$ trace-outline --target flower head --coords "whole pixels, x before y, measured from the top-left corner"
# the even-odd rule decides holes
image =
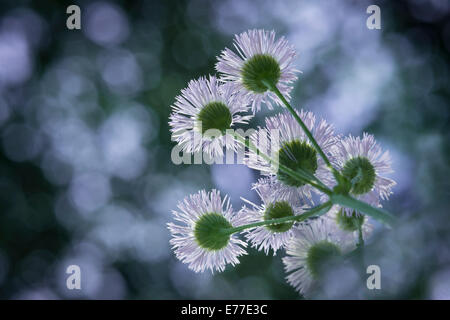
[[[208,78],[202,77],[197,80],[193,80],[189,82],[188,87],[182,90],[180,95],[176,97],[176,101],[172,107],[173,111],[170,117],[169,125],[171,126],[172,140],[177,142],[182,146],[182,150],[191,153],[202,151],[213,157],[222,156],[224,146],[228,149],[236,150],[238,146],[231,135],[227,133],[227,130],[232,129],[236,123],[246,123],[253,116],[249,115],[242,115],[239,113],[248,111],[249,105],[248,98],[242,93],[236,90],[236,85],[230,83],[220,84],[213,75]]]
[[[278,199],[275,195],[273,188],[273,184],[270,183],[267,178],[262,178],[254,188],[262,201],[261,205],[257,205],[243,198],[251,207],[244,206],[239,213],[249,219],[249,223],[281,218],[297,215],[303,213],[304,209],[297,206],[288,201]],[[294,222],[285,222],[285,223],[270,225],[248,229],[246,232],[246,238],[251,242],[253,247],[255,247],[259,250],[263,250],[267,255],[271,248],[274,254],[289,241],[293,234]]]
[[[299,292],[305,296],[310,295],[316,287],[317,282],[327,266],[340,260],[342,256],[354,247],[347,236],[341,233],[333,222],[328,219],[322,218],[318,218],[308,224],[304,224],[295,230],[295,234],[291,239],[286,248],[287,256],[283,258],[286,273],[290,273],[286,278],[288,282]]]
[[[330,210],[325,216],[327,218],[333,221],[341,231],[352,234],[355,240],[359,239],[359,228],[361,228],[362,233],[362,237],[364,241],[368,239],[371,235],[374,228],[367,215],[360,214],[354,211],[349,215],[344,209],[339,206],[333,206]]]
[[[270,110],[272,106],[271,100],[277,104],[281,105],[281,102],[277,96],[267,88],[267,84],[277,87],[284,96],[288,99],[290,98],[291,85],[297,78],[296,74],[298,71],[294,68],[292,63],[296,56],[296,52],[283,36],[276,41],[274,31],[257,30],[253,29],[235,36],[234,44],[237,54],[228,48],[224,49],[219,57],[216,66],[216,70],[221,73],[224,80],[237,83],[240,87],[253,102],[252,109],[254,112],[260,110],[261,103],[265,103]]]
[[[190,266],[188,267],[196,272],[202,272],[207,269],[213,272],[216,270],[222,272],[225,268],[226,264],[230,264],[234,265],[239,263],[238,257],[247,253],[243,247],[246,247],[246,243],[238,239],[226,232],[226,229],[239,226],[246,223],[247,219],[234,213],[227,197],[221,198],[219,191],[215,190],[208,192],[202,190],[196,194],[191,195],[178,204],[179,211],[173,211],[176,221],[181,222],[183,224],[168,223],[168,227],[173,236],[170,242],[178,259]]]
[[[356,198],[376,207],[381,207],[381,200],[387,200],[392,191],[391,190],[396,183],[384,175],[392,172],[391,165],[391,160],[388,151],[383,152],[382,148],[375,140],[374,136],[366,133],[364,133],[362,138],[358,137],[349,136],[341,140],[337,145],[337,167],[341,172],[352,184],[350,192]],[[342,209],[349,217],[355,213],[353,209],[344,208]]]
[[[318,154],[306,135],[298,123],[292,115],[288,113],[283,113],[272,117],[266,118],[266,126],[256,131],[251,137],[253,144],[260,147],[262,151],[278,160],[278,164],[289,168],[294,171],[302,170],[316,177],[325,183],[333,183],[333,176],[323,160]],[[260,170],[262,174],[274,177],[273,183],[277,186],[274,189],[276,196],[285,199],[311,199],[311,190],[319,192],[305,181],[300,181],[291,177],[279,168],[275,163],[271,163],[262,157],[249,150],[249,152],[246,163],[249,167]],[[301,110],[297,112],[323,151],[328,155],[331,162],[334,163],[334,148],[338,139],[334,134],[334,128],[323,119],[317,120],[313,113]]]

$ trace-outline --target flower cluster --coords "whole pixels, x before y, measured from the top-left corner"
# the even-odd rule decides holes
[[[261,172],[261,178],[252,186],[262,201],[257,205],[243,198],[246,205],[234,212],[226,195],[222,198],[218,191],[201,191],[184,199],[173,212],[175,221],[167,225],[173,237],[170,242],[178,258],[196,272],[207,270],[222,272],[227,264],[235,265],[239,263],[239,256],[246,254],[247,242],[253,247],[266,253],[285,251],[284,263],[288,282],[306,297],[313,291],[322,272],[331,263],[341,261],[346,253],[362,245],[372,232],[371,217],[390,224],[393,218],[382,208],[381,201],[388,199],[395,182],[385,176],[391,169],[389,153],[383,151],[372,135],[364,133],[362,137],[336,135],[333,126],[311,112],[292,108],[289,103],[292,84],[297,78],[297,71],[292,64],[297,54],[284,37],[277,39],[274,31],[252,30],[235,36],[234,51],[227,48],[219,55],[216,67],[220,77],[210,76],[192,80],[176,99],[170,117],[172,139],[179,144],[184,152],[193,153],[201,150],[214,157],[224,155],[223,148],[236,151],[237,146],[247,149],[245,164]],[[286,107],[284,111],[265,119],[265,126],[258,129],[247,139],[232,132],[236,124],[246,124],[263,104],[270,109],[277,105]]]

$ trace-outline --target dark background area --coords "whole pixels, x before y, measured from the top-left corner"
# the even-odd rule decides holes
[[[168,244],[169,234],[165,225],[171,218],[171,211],[183,197],[200,189],[217,188],[230,195],[235,209],[241,206],[240,195],[255,201],[255,195],[249,189],[258,174],[241,165],[173,165],[170,158],[172,146],[167,122],[171,104],[190,79],[213,73],[216,57],[225,46],[231,46],[233,35],[251,28],[273,29],[288,38],[298,51],[298,68],[303,71],[293,90],[293,106],[309,109],[335,125],[339,133],[359,135],[364,131],[372,132],[384,147],[391,152],[397,185],[391,200],[384,206],[401,218],[401,225],[392,231],[378,226],[365,252],[366,263],[381,265],[383,290],[374,293],[361,286],[349,270],[343,270],[339,281],[330,281],[324,297],[343,298],[398,298],[429,299],[450,298],[449,147],[449,93],[450,7],[448,1],[260,1],[240,0],[198,1],[3,1],[0,5],[0,299],[50,299],[54,298],[115,299],[295,299],[300,297],[285,281],[280,256],[266,256],[251,249],[236,268],[229,268],[222,274],[196,274],[176,260]],[[82,291],[69,291],[65,285],[65,268],[71,264],[80,265],[82,272]],[[66,29],[66,7],[73,3],[81,6],[82,30]],[[375,3],[381,8],[382,30],[368,30],[366,7]],[[275,111],[263,110],[251,123],[254,127]]]

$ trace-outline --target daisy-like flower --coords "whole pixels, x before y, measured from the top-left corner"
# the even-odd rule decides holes
[[[321,275],[330,264],[338,262],[342,256],[354,248],[348,237],[342,234],[331,220],[324,218],[318,218],[308,224],[304,224],[295,230],[295,234],[291,239],[286,248],[287,256],[283,258],[283,261],[286,273],[290,273],[286,278],[289,284],[293,286],[298,292],[307,297],[317,288],[318,281]]]
[[[374,228],[367,215],[364,215],[354,212],[350,215],[346,214],[346,212],[339,207],[341,206],[333,206],[330,210],[325,216],[327,218],[333,221],[341,231],[352,234],[356,242],[359,238],[359,228],[361,228],[363,241],[365,241],[370,237],[372,233]]]
[[[266,83],[277,87],[282,94],[289,100],[292,87],[291,85],[297,78],[296,74],[298,71],[293,66],[293,62],[296,56],[293,46],[289,45],[288,41],[283,37],[276,40],[274,31],[256,30],[247,31],[235,36],[234,44],[237,54],[228,48],[224,49],[219,57],[216,66],[216,70],[222,74],[222,79],[226,81],[231,81],[238,84],[243,91],[251,98],[253,112],[260,110],[261,103],[265,103],[272,110],[272,101],[280,105],[282,104],[279,98],[267,88]]]
[[[178,204],[179,211],[173,211],[174,219],[182,224],[168,223],[168,228],[173,236],[170,242],[178,259],[187,264],[189,268],[196,272],[202,272],[208,269],[212,271],[223,271],[227,264],[235,265],[239,263],[238,257],[242,255],[246,254],[245,248],[247,244],[224,230],[247,223],[247,218],[243,216],[235,214],[226,195],[222,200],[219,191],[215,190],[208,192],[203,190],[195,194],[191,195]]]
[[[366,133],[364,133],[362,138],[358,137],[349,136],[341,140],[337,145],[337,167],[346,178],[353,183],[350,193],[356,198],[376,207],[382,207],[381,200],[387,200],[392,193],[391,188],[396,185],[396,182],[384,176],[392,172],[390,155],[388,151],[383,152],[382,148],[375,140],[374,136]],[[349,208],[340,208],[348,216],[354,216],[360,214]]]
[[[197,80],[191,80],[186,88],[181,91],[181,95],[176,97],[176,101],[172,107],[173,111],[170,117],[169,125],[171,126],[172,140],[180,144],[183,151],[191,153],[202,151],[214,158],[223,156],[223,147],[236,151],[238,145],[234,140],[233,136],[226,131],[232,129],[236,123],[246,123],[253,115],[242,115],[239,113],[248,111],[249,105],[248,98],[242,93],[236,89],[236,85],[230,83],[220,84],[213,75],[208,78],[202,77]]]
[[[253,144],[259,147],[262,152],[278,160],[278,163],[294,171],[302,170],[315,176],[327,185],[333,183],[333,176],[324,161],[318,154],[299,124],[291,114],[286,112],[275,116],[266,118],[266,126],[257,130],[250,138]],[[305,181],[300,181],[280,170],[276,162],[270,162],[250,150],[244,162],[251,168],[260,170],[263,175],[274,177],[274,188],[275,196],[289,201],[293,199],[306,200],[311,200],[311,191],[319,192]],[[323,119],[317,120],[312,112],[296,111],[319,145],[333,164],[334,162],[334,150],[338,139],[334,134],[334,128]]]
[[[247,200],[242,198],[242,200],[248,203],[251,207],[244,206],[238,213],[248,218],[250,223],[275,219],[297,215],[303,213],[305,208],[298,207],[287,201],[278,199],[275,195],[273,186],[267,178],[262,178],[254,188],[262,201],[261,205],[257,205]],[[259,250],[263,250],[267,254],[272,248],[274,256],[278,249],[285,246],[293,234],[294,222],[285,222],[285,223],[270,225],[248,229],[246,232],[246,238],[251,242],[253,247],[255,247]]]

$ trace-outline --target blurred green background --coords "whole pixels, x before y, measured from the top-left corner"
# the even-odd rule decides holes
[[[328,281],[322,298],[385,298],[450,299],[449,146],[449,89],[450,9],[448,1],[431,0],[387,1],[262,1],[240,0],[206,1],[6,1],[0,3],[0,299],[296,299],[300,296],[286,283],[280,254],[274,257],[250,251],[236,268],[229,267],[223,274],[195,274],[177,260],[169,246],[169,234],[165,226],[179,200],[200,189],[217,188],[230,195],[237,210],[241,205],[240,195],[257,202],[250,187],[259,174],[241,165],[173,165],[170,156],[173,147],[167,123],[171,104],[190,79],[213,73],[216,57],[225,46],[231,46],[234,34],[253,28],[274,29],[278,35],[285,35],[298,51],[297,67],[302,71],[293,91],[293,106],[311,110],[335,125],[338,133],[360,135],[364,130],[373,133],[384,147],[391,152],[397,185],[385,207],[401,218],[400,226],[393,231],[378,226],[364,254],[365,263],[380,265],[382,273],[382,290],[370,292],[359,281],[354,267],[344,268]],[[82,290],[67,290],[65,269],[71,264],[80,265],[82,273]],[[71,3],[81,6],[81,30],[67,30],[65,10]],[[368,30],[366,9],[371,3],[381,7],[382,30]],[[250,123],[253,127],[262,123],[265,116],[276,113],[265,109]]]

